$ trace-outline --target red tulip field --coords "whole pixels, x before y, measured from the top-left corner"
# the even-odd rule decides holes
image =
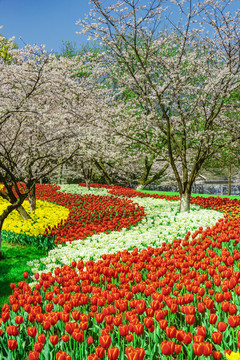
[[[205,198],[199,196],[191,199],[191,203],[203,207],[205,212],[215,210],[222,216],[216,224],[206,229],[200,227],[193,232],[187,231],[184,238],[174,238],[170,241],[163,241],[160,247],[148,246],[140,250],[136,246],[132,251],[126,250],[103,254],[101,260],[95,261],[72,260],[70,265],[59,264],[53,271],[24,272],[22,282],[11,284],[12,294],[0,313],[0,360],[99,360],[155,360],[240,359],[236,353],[240,347],[240,201],[226,198],[211,197]],[[121,232],[123,228],[136,227],[146,216],[145,209],[136,203],[137,198],[162,199],[175,202],[179,200],[179,196],[150,195],[127,188],[116,186],[91,184],[92,188],[106,188],[110,196],[84,195],[59,192],[60,187],[55,185],[37,185],[36,198],[69,208],[68,218],[57,225],[46,229],[43,237],[54,240],[56,249],[60,244],[63,250],[70,243],[79,239],[89,242],[92,235],[117,231]]]

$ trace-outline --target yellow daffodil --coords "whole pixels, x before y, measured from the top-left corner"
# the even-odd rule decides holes
[[[231,352],[231,354],[230,355],[226,354],[227,360],[240,360],[240,353],[239,352],[235,353],[236,352]]]
[[[3,230],[10,231],[18,234],[23,233],[32,236],[44,235],[45,230],[48,226],[52,227],[55,225],[59,224],[61,220],[66,220],[70,210],[62,206],[53,204],[46,201],[37,200],[36,206],[37,206],[36,210],[30,214],[30,207],[28,201],[24,201],[23,206],[28,213],[31,217],[31,220],[23,220],[15,209],[5,220],[3,226]],[[0,198],[0,215],[3,211],[9,204],[6,200]]]

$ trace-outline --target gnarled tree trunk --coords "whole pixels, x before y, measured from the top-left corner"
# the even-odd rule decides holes
[[[148,179],[150,171],[153,164],[153,160],[150,160],[150,162],[147,161],[147,157],[146,156],[145,163],[145,169],[140,181],[136,189],[137,190],[141,190],[146,186],[152,183],[160,178],[164,173],[168,167],[168,164],[167,164],[154,175],[149,178]]]
[[[63,166],[62,159],[60,159],[59,162],[60,163],[58,171],[58,178],[57,183],[60,184],[61,184],[63,170]]]
[[[107,172],[103,163],[101,160],[97,161],[99,160],[94,160],[94,163],[98,170],[100,170],[100,171],[104,177],[104,179],[107,185],[109,185],[113,184],[113,181],[111,177]]]
[[[31,218],[30,216],[26,211],[22,205],[21,205],[17,208],[16,209],[23,220],[30,220]]]
[[[231,173],[232,167],[231,169],[231,164],[229,164],[228,169],[228,194],[230,197],[231,193]]]
[[[190,198],[191,194],[187,192],[183,193],[185,194],[180,195],[180,207],[179,209],[180,213],[183,212],[189,212],[190,210]]]
[[[28,196],[28,200],[30,207],[30,212],[32,212],[36,210],[36,193],[35,184],[32,183],[34,182],[29,181],[26,186],[30,191]],[[31,191],[30,189],[31,187]]]
[[[90,186],[93,172],[92,169],[92,161],[90,161],[90,164],[87,169],[85,169],[83,161],[82,160],[81,166],[82,164],[82,170],[87,189],[90,191]]]

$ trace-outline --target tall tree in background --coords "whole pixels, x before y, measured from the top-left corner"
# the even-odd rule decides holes
[[[128,89],[137,95],[132,101],[136,107],[144,105],[147,120],[153,129],[158,129],[167,144],[169,162],[174,172],[180,195],[180,211],[189,211],[192,185],[205,161],[230,143],[234,145],[239,136],[239,124],[225,114],[233,110],[233,104],[227,101],[233,92],[240,87],[239,30],[240,19],[239,11],[231,12],[231,6],[235,1],[217,1],[212,0],[198,1],[190,0],[183,2],[178,0],[170,1],[151,0],[147,6],[145,1],[137,0],[124,0],[105,7],[99,0],[90,0],[94,10],[88,15],[88,20],[79,20],[78,24],[82,27],[81,33],[89,33],[89,39],[99,41],[105,46],[104,66],[108,65],[117,81],[119,92]],[[120,131],[131,128],[142,128],[141,121],[129,117],[127,125],[123,122]],[[173,12],[179,11],[179,18],[182,18],[181,26],[177,26],[173,18],[168,16],[169,12],[166,5],[170,5]],[[169,25],[165,30],[157,31],[160,26],[167,21]],[[178,171],[177,158],[181,160],[182,174]],[[174,156],[175,149],[178,156]]]

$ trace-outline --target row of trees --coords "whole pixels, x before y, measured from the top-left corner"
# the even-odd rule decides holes
[[[45,53],[44,47],[27,46],[23,49],[15,49],[12,41],[0,36],[0,180],[7,190],[0,195],[11,203],[0,216],[0,231],[4,220],[15,208],[26,218],[30,214],[25,214],[21,206],[24,200],[28,198],[34,210],[34,186],[39,180],[70,159],[80,167],[89,186],[94,165],[103,173],[108,183],[112,182],[111,171],[119,173],[120,177],[135,170],[139,160],[143,158],[144,170],[141,183],[146,183],[151,169],[159,158],[163,160],[155,171],[156,176],[161,176],[167,169],[171,169],[178,185],[180,196],[180,211],[189,211],[192,185],[204,165],[215,157],[231,156],[236,153],[239,142],[239,97],[240,75],[239,11],[229,11],[235,0],[173,1],[151,0],[147,6],[143,0],[123,0],[105,8],[99,0],[91,0],[94,9],[86,20],[80,20],[81,32],[89,34],[89,38],[100,43],[97,51],[86,50],[79,55],[72,54],[71,46],[63,57]],[[180,12],[182,20],[181,25],[177,26],[165,5],[171,4],[172,10]],[[164,22],[170,24],[162,30],[158,28]]]

